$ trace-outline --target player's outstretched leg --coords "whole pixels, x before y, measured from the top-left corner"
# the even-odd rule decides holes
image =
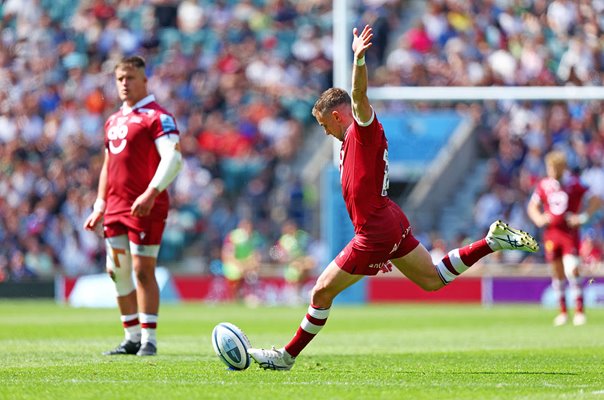
[[[530,252],[536,252],[539,250],[539,246],[536,240],[528,233],[518,229],[510,227],[508,224],[500,220],[497,220],[491,224],[490,228],[486,236],[486,240],[490,247],[495,251],[502,250],[518,250]]]
[[[277,349],[273,348],[269,350],[265,349],[256,349],[252,348],[248,349],[248,353],[259,365],[262,369],[281,370],[290,370],[294,364],[295,358],[287,353],[284,348]]]

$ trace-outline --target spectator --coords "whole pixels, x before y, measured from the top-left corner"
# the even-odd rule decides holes
[[[284,268],[284,277],[286,281],[294,290],[294,297],[292,303],[297,304],[307,301],[306,295],[302,290],[307,279],[311,277],[316,266],[315,261],[309,254],[310,242],[310,236],[306,231],[299,229],[297,223],[293,220],[287,220],[284,224],[282,230],[282,234],[275,246],[271,249],[271,255],[275,261],[282,264]]]
[[[479,196],[474,207],[474,221],[477,227],[477,231],[482,232],[487,231],[493,220],[500,218],[504,211],[504,193],[505,189],[500,185],[487,186],[487,187]]]
[[[41,278],[52,279],[55,273],[55,262],[51,256],[49,247],[43,245],[38,237],[34,236],[30,236],[25,241],[26,252],[24,258],[26,265],[30,266],[35,275]]]
[[[256,292],[258,277],[260,270],[262,258],[261,253],[261,249],[264,244],[264,240],[260,234],[256,231],[251,220],[247,219],[242,219],[236,228],[227,234],[222,249],[222,257],[223,275],[229,282],[232,297],[239,301],[244,301],[248,304],[253,305],[257,304],[259,298]]]
[[[0,282],[5,282],[9,280],[10,278],[9,263],[8,259],[5,254],[0,254]]]
[[[46,215],[38,222],[43,229],[33,234],[49,246],[53,260],[59,260],[63,245],[77,239],[84,248],[81,264],[63,270],[70,275],[97,272],[104,262],[96,256],[103,248],[102,242],[60,221],[61,210],[78,209],[70,218],[83,218],[82,206],[69,192],[72,187],[91,188],[97,184],[89,172],[100,169],[100,124],[117,106],[110,73],[116,61],[127,53],[142,53],[149,62],[150,90],[162,96],[159,100],[174,112],[182,132],[188,174],[181,174],[173,189],[179,193],[172,207],[186,212],[175,214],[175,230],[187,224],[189,232],[174,239],[162,256],[171,257],[190,247],[205,249],[205,256],[219,250],[229,227],[217,223],[236,220],[236,212],[250,200],[239,185],[245,179],[255,180],[253,190],[263,187],[264,202],[252,203],[253,215],[262,215],[277,233],[284,218],[282,213],[267,213],[265,209],[282,209],[282,204],[266,204],[284,199],[278,188],[289,184],[291,177],[277,172],[289,167],[307,132],[313,98],[331,84],[332,47],[331,1],[258,1],[183,2],[167,1],[77,2],[75,8],[54,2],[8,0],[2,6],[0,66],[0,178],[0,200],[11,208],[28,202],[32,207],[12,216],[0,210],[0,237],[12,238],[0,244],[2,251],[23,250],[27,232],[19,227],[41,203]],[[426,0],[424,12],[408,23],[408,29],[399,30],[408,14],[403,1],[366,0],[354,2],[359,16],[378,19],[391,33],[378,37],[387,41],[375,59],[381,66],[370,79],[373,85],[530,85],[603,84],[598,44],[603,34],[600,1],[588,0],[579,4],[569,0],[529,1],[519,8],[511,0],[487,1]],[[481,105],[485,132],[496,131],[484,140],[492,145],[513,139],[526,157],[513,159],[513,174],[537,176],[536,146],[543,155],[554,146],[567,145],[570,160],[581,150],[581,141],[569,139],[574,118],[582,120],[582,129],[592,134],[583,141],[588,153],[602,144],[601,104],[590,102],[585,115],[575,116],[567,103],[542,103],[511,107],[509,101]],[[229,146],[206,149],[205,133],[229,137]],[[486,155],[506,160],[508,142]],[[228,130],[216,132],[213,112],[219,114]],[[523,193],[520,180],[507,178],[511,190]],[[241,169],[252,162],[255,167],[249,176]],[[190,182],[194,177],[204,182],[203,190]],[[409,104],[391,103],[391,108],[409,108]],[[68,180],[65,171],[80,171]],[[193,225],[186,220],[194,214]]]
[[[3,7],[0,66],[0,115],[0,202],[6,202],[10,210],[27,204],[13,215],[0,211],[0,236],[11,240],[0,245],[4,251],[25,250],[28,236],[33,236],[40,243],[47,243],[53,263],[62,264],[64,274],[75,275],[97,272],[101,268],[103,243],[80,229],[91,199],[84,200],[76,188],[95,188],[97,179],[89,172],[99,170],[102,122],[117,107],[111,73],[117,60],[133,52],[141,52],[147,58],[150,90],[162,96],[160,101],[175,112],[183,137],[188,174],[184,174],[174,186],[179,193],[173,206],[177,210],[173,224],[175,230],[185,227],[185,235],[174,235],[162,253],[165,258],[177,257],[185,247],[195,245],[206,250],[205,256],[220,248],[228,227],[214,223],[224,217],[231,221],[246,200],[239,195],[246,181],[261,175],[267,191],[266,199],[279,199],[269,195],[281,178],[275,173],[277,165],[290,163],[304,133],[302,126],[310,117],[311,100],[326,84],[330,71],[330,24],[319,24],[331,12],[324,2],[278,2],[276,10],[252,1],[215,3],[201,7],[195,2],[101,2],[79,2],[73,9],[44,2],[6,2]],[[294,51],[290,46],[301,31],[314,45],[310,61],[307,50]],[[35,221],[36,232],[29,232],[21,226],[24,220]],[[211,148],[206,148],[208,132],[216,136]],[[276,231],[280,221],[264,213]],[[246,75],[245,66],[256,66],[254,77]],[[255,203],[253,214],[260,214],[264,203]],[[204,182],[205,190],[198,190],[191,180]],[[66,179],[65,170],[77,172]]]
[[[19,250],[15,250],[11,256],[9,266],[9,279],[16,282],[32,280],[37,278],[37,276],[30,266],[26,264],[25,258],[23,252]]]

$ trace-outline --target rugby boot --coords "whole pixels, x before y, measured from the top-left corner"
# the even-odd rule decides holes
[[[490,247],[495,251],[502,250],[518,250],[536,253],[539,249],[539,246],[536,240],[528,233],[524,231],[510,227],[507,223],[497,220],[491,224],[489,231],[486,236],[486,240]]]
[[[294,364],[295,358],[286,353],[284,349],[276,349],[273,346],[270,350],[264,349],[256,349],[252,348],[248,349],[248,353],[256,363],[258,363],[261,368],[273,370],[290,370]]]
[[[103,355],[134,355],[138,352],[141,347],[141,342],[134,342],[129,340],[125,340],[120,344],[115,349],[104,352]]]
[[[157,351],[157,346],[150,342],[147,342],[143,344],[142,345],[136,354],[138,356],[152,356],[156,355]]]
[[[568,321],[568,318],[567,313],[560,313],[554,318],[553,325],[556,326],[556,327],[565,325]]]
[[[581,326],[586,324],[587,320],[585,314],[582,312],[576,312],[573,318],[573,325],[576,326]]]

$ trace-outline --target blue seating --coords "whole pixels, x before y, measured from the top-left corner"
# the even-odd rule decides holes
[[[427,165],[436,157],[438,153],[447,143],[462,119],[457,113],[450,111],[432,111],[430,112],[417,112],[399,115],[386,114],[378,117],[384,127],[389,143],[389,160],[390,164],[414,162]]]

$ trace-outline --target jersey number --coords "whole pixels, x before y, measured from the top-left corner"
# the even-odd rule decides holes
[[[568,193],[561,191],[556,191],[558,192],[549,193],[547,197],[549,207],[549,211],[554,215],[560,215],[564,214],[567,210],[568,204]]]
[[[388,155],[388,151],[386,148],[384,151],[383,159],[385,163],[383,180],[381,196],[387,196],[387,191],[389,188],[389,168]]]
[[[386,149],[384,150],[383,159],[385,164],[384,169],[384,174],[383,178],[381,196],[387,196],[387,191],[389,188],[389,169],[388,154],[388,150]],[[340,180],[343,185],[342,179],[343,177],[343,168],[344,152],[342,149],[340,152]]]

